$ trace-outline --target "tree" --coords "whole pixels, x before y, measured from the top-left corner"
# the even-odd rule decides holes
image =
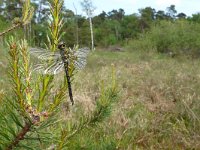
[[[21,10],[22,6],[22,1],[20,0],[2,0],[0,3],[0,14],[5,18],[8,20],[11,20],[15,18],[16,17],[20,17],[22,12]]]
[[[167,7],[167,11],[166,15],[167,15],[169,19],[175,19],[177,11],[176,12],[175,5],[169,5],[171,6]]]
[[[95,27],[98,27],[107,19],[107,15],[105,11],[104,11],[98,15],[94,17],[93,18],[93,22],[95,25]]]
[[[147,7],[143,9],[139,9],[139,12],[141,16],[140,18],[139,25],[140,23],[140,27],[142,31],[142,32],[146,29],[144,28],[149,28],[153,20],[155,20],[155,9],[154,9],[150,7]]]
[[[138,30],[138,16],[137,18],[136,14],[131,14],[133,15],[129,15],[125,16],[121,24],[122,32],[121,30],[121,35],[123,40],[127,40],[131,38],[136,37],[136,35],[137,35],[139,31]]]
[[[188,16],[184,13],[180,13],[175,17],[178,17],[180,19],[184,19]]]
[[[112,11],[108,12],[108,18],[115,20],[119,20],[118,21],[122,20],[125,14],[124,10],[120,8],[121,9],[117,10],[113,9]]]
[[[49,14],[50,16],[50,12],[48,0],[32,0],[32,2],[35,6],[35,11],[36,9],[35,16],[36,14],[35,19],[37,20],[34,20],[38,23],[41,23],[47,21],[48,19]]]
[[[192,17],[189,17],[188,20],[191,21],[198,23],[200,23],[200,13],[196,13],[198,14],[192,14]]]
[[[92,19],[93,13],[95,9],[95,7],[93,5],[91,0],[83,0],[81,3],[81,5],[83,9],[83,10],[86,14],[88,17],[90,25],[91,39],[91,49],[94,50],[94,41],[93,28]]]
[[[78,46],[79,44],[79,31],[78,20],[78,16],[77,9],[74,3],[73,4],[75,11],[76,14],[75,15],[76,30],[76,42]]]
[[[103,12],[99,14],[98,17],[103,21],[106,19],[107,15],[108,14],[104,11],[101,11]]]
[[[155,19],[162,20],[166,19],[166,15],[164,11],[162,10],[158,10],[156,13],[155,17],[157,18]]]

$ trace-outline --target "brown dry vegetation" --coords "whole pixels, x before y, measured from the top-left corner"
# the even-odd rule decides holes
[[[118,149],[200,149],[200,117],[199,104],[200,96],[200,77],[199,60],[190,60],[182,58],[178,58],[174,59],[167,56],[156,54],[146,54],[142,52],[113,52],[97,51],[90,56],[88,65],[85,70],[80,72],[76,75],[74,83],[75,97],[77,107],[86,114],[93,109],[95,100],[98,96],[99,90],[99,86],[103,79],[105,85],[108,81],[112,63],[116,69],[117,82],[119,86],[120,94],[120,99],[115,106],[111,117],[104,122],[100,130],[95,130],[93,134],[97,136],[96,143],[91,147],[87,147],[88,143],[86,141],[92,141],[87,134],[82,133],[79,138],[82,139],[80,143],[75,143],[82,147],[93,148],[98,146],[103,143],[105,145],[99,148]]]

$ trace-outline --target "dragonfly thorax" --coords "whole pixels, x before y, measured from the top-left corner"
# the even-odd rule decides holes
[[[60,42],[58,45],[58,49],[60,50],[60,54],[63,61],[67,59],[68,58],[68,54],[66,48],[66,44],[64,42]]]

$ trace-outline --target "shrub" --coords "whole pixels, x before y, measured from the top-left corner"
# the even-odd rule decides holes
[[[155,49],[157,52],[161,53],[165,53],[177,55],[189,55],[193,57],[198,57],[200,54],[200,42],[199,44],[200,36],[200,28],[198,24],[196,23],[191,23],[185,20],[178,20],[174,22],[164,21],[162,21],[154,25],[150,30],[150,31],[140,36],[140,38],[132,41],[130,48],[134,48],[134,49],[150,51]]]

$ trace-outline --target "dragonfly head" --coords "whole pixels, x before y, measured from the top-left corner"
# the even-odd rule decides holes
[[[62,50],[66,48],[66,44],[62,41],[58,44],[58,49],[62,49]]]

